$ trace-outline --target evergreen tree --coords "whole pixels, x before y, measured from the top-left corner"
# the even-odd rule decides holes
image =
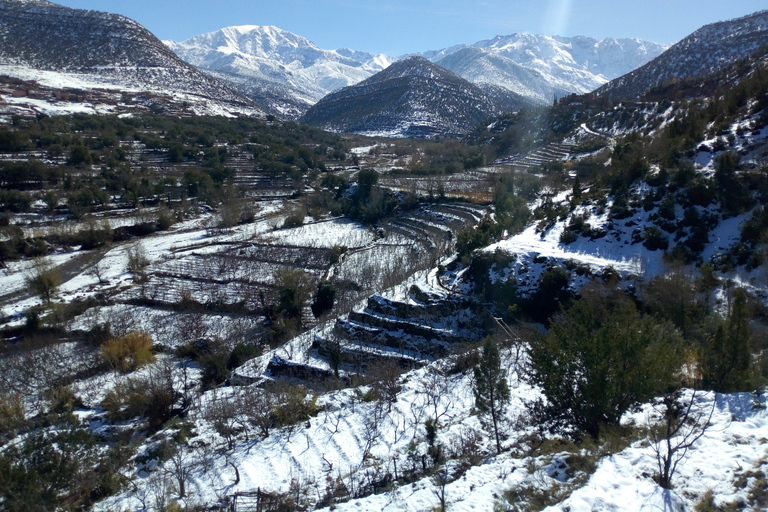
[[[710,343],[705,344],[703,348],[703,367],[702,376],[704,386],[720,392],[737,391],[745,391],[751,388],[754,374],[750,349],[751,332],[747,307],[747,295],[743,288],[739,288],[734,293],[734,300],[732,310],[726,321],[718,326]]]
[[[680,367],[681,336],[671,323],[640,315],[633,302],[622,296],[614,296],[602,303],[585,298],[579,301],[553,322],[547,335],[539,337],[531,342],[529,375],[532,383],[542,388],[546,398],[546,403],[538,402],[532,414],[553,431],[576,434],[585,433],[596,439],[603,424],[618,424],[621,417],[633,404],[645,401],[664,392],[675,384],[675,373]]]
[[[493,340],[489,336],[485,342],[480,360],[474,369],[475,382],[474,386],[475,404],[478,410],[483,416],[485,425],[492,429],[498,454],[502,451],[500,430],[507,404],[510,398],[510,393],[506,379],[502,371],[499,352]]]

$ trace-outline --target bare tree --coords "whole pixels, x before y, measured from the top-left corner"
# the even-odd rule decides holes
[[[655,454],[659,471],[657,477],[657,481],[662,488],[672,489],[671,481],[679,465],[685,458],[690,449],[705,433],[708,427],[716,405],[715,398],[709,411],[701,408],[694,409],[696,391],[694,390],[690,399],[686,404],[682,401],[679,392],[666,395],[654,408],[662,415],[663,419],[660,425],[650,428],[650,435],[651,446]]]
[[[226,439],[228,451],[232,449],[237,435],[244,429],[238,418],[238,407],[235,399],[221,396],[217,390],[213,389],[210,400],[204,412],[203,417],[213,425],[217,433]]]
[[[431,417],[434,422],[438,423],[441,417],[445,415],[452,407],[453,402],[450,383],[446,373],[437,368],[431,367],[424,378],[425,384],[423,393],[425,404],[431,411]]]
[[[61,276],[58,269],[49,259],[40,257],[36,259],[32,268],[29,273],[25,276],[25,280],[30,289],[42,298],[46,304],[50,304],[52,298],[56,295],[61,282]]]
[[[240,408],[246,417],[249,424],[257,428],[262,436],[267,437],[271,426],[271,420],[272,404],[271,395],[266,391],[259,389],[254,386],[249,387],[241,396]]]
[[[449,478],[448,470],[446,466],[444,466],[440,469],[439,469],[432,479],[435,486],[433,492],[438,499],[439,500],[440,512],[445,512],[447,509],[446,492],[446,488]]]
[[[94,277],[98,280],[99,284],[103,284],[106,282],[105,275],[105,269],[102,261],[98,260],[87,272],[87,275]]]
[[[179,446],[169,460],[168,465],[167,472],[171,478],[175,481],[176,487],[179,497],[184,498],[186,495],[186,484],[190,474],[190,462],[188,459],[188,453],[183,446]]]
[[[144,277],[144,271],[149,264],[150,263],[143,245],[141,242],[138,242],[127,249],[127,262],[126,269],[137,277]]]

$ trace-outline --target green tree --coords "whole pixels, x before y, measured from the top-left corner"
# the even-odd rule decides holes
[[[317,317],[332,310],[335,302],[337,291],[333,283],[327,280],[321,280],[318,285],[317,291],[315,296],[315,300],[311,306],[314,316]]]
[[[671,323],[639,314],[633,302],[621,295],[605,301],[582,299],[554,320],[548,333],[531,341],[529,376],[531,383],[540,387],[546,396],[546,402],[536,403],[533,414],[552,431],[571,434],[585,433],[596,439],[603,425],[617,425],[621,417],[633,404],[645,401],[662,393],[675,384],[675,373],[680,367],[681,337]]]
[[[286,317],[293,318],[297,318],[301,317],[302,311],[311,296],[311,290],[312,286],[308,274],[304,271],[300,269],[287,269],[280,272],[277,277],[277,283],[279,299],[279,308]]]
[[[93,164],[93,158],[88,149],[84,146],[80,145],[77,145],[72,147],[68,161],[69,165],[81,166],[79,165],[89,166]]]
[[[502,370],[500,357],[498,349],[492,338],[488,337],[485,341],[479,363],[474,368],[475,381],[474,385],[475,405],[484,418],[484,424],[492,429],[498,454],[502,451],[500,430],[507,404],[510,398],[510,393],[506,379]]]
[[[718,326],[711,340],[703,346],[702,363],[702,378],[704,386],[721,392],[749,390],[753,385],[754,370],[750,350],[751,329],[747,306],[747,295],[743,287],[735,290],[732,311],[726,320]]]
[[[710,314],[712,292],[718,287],[719,281],[713,267],[707,264],[702,264],[699,269],[700,273],[700,276],[696,283],[697,285],[697,291],[703,295],[703,301],[704,309],[706,314]]]

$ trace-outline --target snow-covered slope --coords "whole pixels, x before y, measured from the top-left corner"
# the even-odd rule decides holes
[[[150,91],[202,106],[200,113],[218,113],[223,110],[254,114],[261,113],[247,99],[230,89],[225,83],[204,74],[177,57],[153,35],[137,23],[120,15],[74,9],[43,1],[16,1],[2,0],[0,4],[0,73],[28,80],[41,78],[50,87],[78,87],[71,85],[76,82],[89,88],[106,88],[133,91]],[[50,78],[50,71],[61,76]]]
[[[214,32],[199,35],[182,42],[165,41],[166,45],[184,60],[205,70],[212,71],[233,81],[244,89],[246,93],[264,106],[289,117],[295,117],[328,93],[359,82],[388,66],[395,59],[382,55],[374,55],[347,49],[334,50],[323,50],[305,38],[272,26],[246,26],[226,27]],[[260,92],[264,90],[271,92],[266,99]]]
[[[547,103],[552,101],[553,95],[558,97],[572,93],[585,93],[593,90],[609,81],[642,65],[662,53],[668,46],[636,39],[597,39],[580,36],[570,38],[520,33],[481,41],[469,46],[461,45],[422,54],[427,58],[477,84],[489,83],[512,91],[533,101]]]
[[[680,79],[705,76],[722,69],[739,59],[747,57],[768,43],[768,9],[742,18],[706,25],[673,46],[661,55],[643,66],[601,87],[595,94],[617,98],[636,98],[646,91],[671,79]]]

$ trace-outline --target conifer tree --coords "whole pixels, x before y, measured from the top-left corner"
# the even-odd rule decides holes
[[[502,371],[499,351],[493,340],[489,336],[485,342],[480,360],[474,369],[475,382],[474,386],[475,404],[478,410],[483,416],[485,425],[491,428],[495,439],[496,447],[498,454],[502,451],[500,430],[507,404],[510,398],[510,393],[506,379]]]
[[[750,345],[751,332],[747,307],[747,295],[743,288],[739,288],[734,293],[734,300],[732,310],[726,321],[718,326],[712,339],[704,348],[702,377],[705,386],[717,391],[723,392],[748,390],[751,386],[753,373]]]
[[[585,298],[574,304],[571,309],[555,318],[547,335],[532,340],[530,350],[530,382],[540,387],[546,396],[546,402],[537,402],[533,411],[534,416],[553,431],[573,434],[586,433],[596,440],[603,425],[617,425],[623,414],[634,404],[648,400],[675,385],[676,381],[675,373],[681,366],[680,351],[682,339],[671,323],[641,315],[631,301],[624,297],[616,296],[604,304]]]

